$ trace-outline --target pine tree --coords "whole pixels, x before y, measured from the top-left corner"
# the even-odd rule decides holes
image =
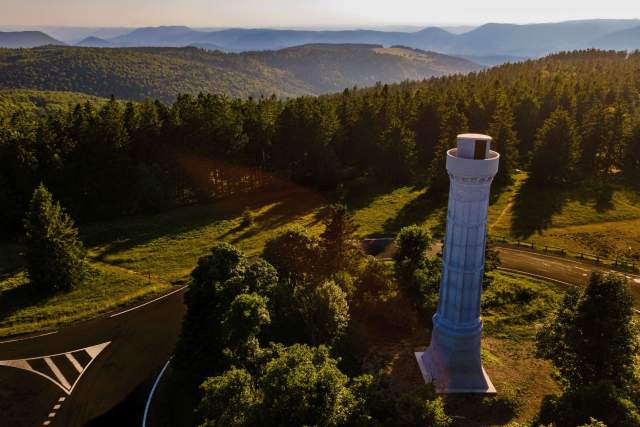
[[[499,187],[503,186],[512,182],[512,176],[515,170],[517,153],[516,149],[518,141],[514,128],[514,119],[513,114],[507,100],[506,94],[504,90],[500,90],[496,102],[496,108],[489,126],[488,133],[493,139],[493,149],[500,154],[500,166],[494,180],[495,185]]]
[[[449,186],[449,177],[446,168],[446,160],[447,152],[450,148],[454,148],[456,143],[456,136],[467,131],[467,121],[466,116],[453,107],[444,113],[444,119],[441,126],[440,139],[437,146],[432,160],[430,165],[429,180],[429,190],[432,194],[439,195],[443,195],[447,193]]]
[[[535,147],[530,167],[530,176],[533,181],[542,184],[559,184],[570,182],[574,177],[579,154],[579,141],[574,121],[566,110],[558,109],[546,120],[537,135]]]
[[[358,260],[362,254],[355,234],[357,227],[353,220],[352,216],[348,211],[345,205],[339,204],[328,206],[328,214],[325,220],[325,230],[321,236],[321,245],[323,258],[324,260],[323,265],[329,274],[351,269],[356,265]]]
[[[26,233],[28,273],[32,283],[38,288],[44,291],[53,291],[66,290],[74,287],[81,283],[86,273],[85,252],[72,218],[64,211],[59,202],[54,201],[51,194],[44,185],[41,185],[34,191],[29,210],[24,221]]]

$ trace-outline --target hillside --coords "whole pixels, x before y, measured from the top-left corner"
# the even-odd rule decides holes
[[[82,47],[114,47],[113,43],[112,43],[108,41],[97,37],[92,36],[86,38],[75,44],[75,46]]]
[[[620,49],[633,50],[640,49],[640,26],[608,34],[598,39],[594,43],[595,47],[606,49]]]
[[[38,115],[49,114],[57,111],[66,110],[73,107],[78,104],[82,104],[89,102],[99,105],[103,104],[107,100],[80,93],[24,90],[0,90],[0,117],[8,117],[18,111],[24,111],[30,114]]]
[[[47,45],[62,45],[65,44],[55,39],[40,31],[22,31],[18,32],[0,32],[0,48],[29,48]]]
[[[214,92],[240,97],[268,95],[291,96],[339,91],[347,87],[371,85],[379,81],[391,83],[409,79],[421,79],[453,73],[465,73],[482,68],[468,60],[403,48],[386,49],[372,45],[312,45],[277,51],[235,54],[191,48],[132,48],[110,49],[66,47],[47,47],[28,50],[0,50],[0,88],[11,89],[16,88],[42,90],[80,92],[103,97],[114,95],[119,98],[140,100],[148,97],[171,100],[181,93]]]

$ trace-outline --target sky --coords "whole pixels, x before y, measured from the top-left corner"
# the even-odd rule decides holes
[[[575,19],[608,18],[640,18],[640,0],[630,0],[421,0],[0,0],[0,26],[85,26],[126,27],[169,25],[186,25],[194,27],[357,27],[395,25],[466,24],[479,24],[489,22],[509,22],[516,23],[553,22]]]

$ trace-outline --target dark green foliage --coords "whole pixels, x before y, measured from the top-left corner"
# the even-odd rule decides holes
[[[268,425],[279,426],[320,425],[330,426],[345,423],[353,409],[353,395],[348,386],[348,377],[338,369],[336,360],[331,358],[326,347],[315,348],[302,345],[294,345],[290,347],[279,349],[275,358],[266,364],[260,382],[264,398],[260,414],[262,422]]]
[[[126,99],[141,100],[151,97],[167,101],[175,99],[179,94],[218,93],[236,97],[261,96],[275,94],[286,97],[333,92],[348,87],[373,85],[380,81],[395,82],[439,76],[449,73],[474,71],[480,69],[477,65],[464,59],[404,48],[388,51],[373,45],[327,45],[300,46],[276,51],[229,53],[191,48],[162,48],[154,47],[109,49],[47,46],[33,49],[0,49],[0,88],[14,88],[80,92],[103,97],[114,95]]]
[[[207,379],[201,386],[204,395],[200,404],[200,410],[207,426],[239,425],[246,426],[299,426],[303,425],[326,426],[344,425],[350,418],[355,409],[356,402],[347,377],[338,368],[336,360],[331,358],[326,347],[311,347],[297,344],[290,347],[275,346],[265,351],[263,362],[256,377],[252,377],[247,371],[232,369],[217,377]]]
[[[445,167],[446,151],[454,146],[457,133],[491,131],[502,158],[497,184],[509,182],[509,172],[530,162],[532,180],[547,185],[571,181],[580,176],[599,181],[621,171],[632,179],[640,174],[637,70],[640,54],[588,51],[560,54],[520,64],[508,64],[479,73],[361,89],[348,89],[337,95],[280,100],[276,98],[231,99],[221,95],[178,96],[172,106],[149,100],[134,104],[115,101],[88,102],[71,109],[61,108],[44,117],[20,110],[21,98],[11,98],[11,114],[0,115],[0,200],[3,204],[1,227],[4,234],[19,234],[20,220],[38,183],[45,182],[80,222],[155,211],[261,189],[284,181],[329,191],[351,180],[373,178],[382,185],[430,184],[429,196],[446,196],[450,183]],[[208,64],[219,56],[194,49],[82,49],[88,60],[72,70],[92,69],[103,59],[89,60],[96,55],[113,55],[114,64],[137,55],[163,64],[168,57]],[[8,67],[22,55],[35,60],[34,67],[43,59],[63,62],[70,59],[54,55],[55,47],[19,52],[0,52],[11,57]],[[120,93],[124,86],[106,84],[108,93]],[[206,85],[227,84],[209,78]],[[229,55],[241,63],[254,61]],[[170,68],[178,74],[189,67]],[[306,55],[315,48],[303,47]],[[144,97],[152,93],[143,87]]]
[[[447,151],[456,146],[456,135],[468,132],[468,125],[467,118],[454,106],[447,106],[442,113],[442,120],[440,124],[440,130],[439,134],[440,138],[437,142],[433,157],[429,166],[429,190],[432,195],[437,196],[442,196],[448,193],[449,187],[449,176],[446,167],[446,161]]]
[[[266,242],[263,252],[263,258],[276,268],[281,279],[296,282],[307,280],[313,280],[319,269],[319,264],[321,257],[321,253],[318,239],[310,234],[301,227],[292,227]]]
[[[579,141],[574,121],[565,110],[557,110],[545,121],[542,127],[538,132],[532,159],[530,165],[531,181],[542,184],[561,184],[572,181],[575,177],[579,151]]]
[[[44,185],[41,185],[34,191],[29,210],[24,220],[24,224],[26,231],[26,255],[28,267],[28,272],[31,283],[43,292],[52,292],[71,289],[81,283],[86,273],[85,252],[73,220],[62,208],[59,202],[54,201],[51,194]]]
[[[242,219],[241,226],[244,228],[248,227],[254,224],[255,219],[254,218],[253,214],[250,210],[249,208],[245,208],[242,214]]]
[[[441,398],[436,398],[432,388],[426,387],[422,389],[422,393],[418,392],[410,393],[404,395],[397,401],[397,410],[398,418],[394,421],[394,425],[401,426],[421,427],[425,426],[442,427],[447,427],[451,425],[453,420],[445,414],[444,404]]]
[[[197,266],[192,273],[193,281],[185,297],[187,312],[183,321],[182,330],[177,346],[174,360],[177,367],[196,381],[200,381],[205,376],[215,374],[225,369],[230,361],[244,360],[251,363],[251,355],[255,355],[259,349],[258,337],[265,326],[270,324],[269,300],[274,292],[278,278],[274,268],[261,259],[250,266],[242,253],[231,245],[224,243],[220,243],[212,248],[211,255],[200,258]]]
[[[628,292],[625,278],[611,275],[605,277],[595,272],[591,277],[589,284],[583,294],[569,293],[553,319],[538,335],[538,351],[539,355],[552,361],[569,388],[577,388],[600,381],[607,381],[622,389],[638,382],[635,373],[635,359],[640,348],[637,336],[637,328],[633,319],[633,306],[631,297]]]
[[[588,286],[581,295],[576,292],[569,293],[551,321],[538,333],[537,350],[539,356],[552,361],[557,370],[564,386],[564,393],[558,397],[548,395],[540,411],[540,419],[543,423],[554,422],[559,426],[571,426],[587,423],[591,416],[611,426],[640,426],[640,413],[632,400],[637,399],[638,377],[636,365],[639,348],[638,329],[633,316],[633,305],[626,286],[626,278],[613,275],[603,276],[594,272]]]
[[[394,255],[394,268],[396,279],[400,288],[417,303],[419,307],[429,312],[435,310],[437,303],[437,296],[439,291],[441,264],[439,257],[428,258],[426,254],[432,243],[432,238],[427,229],[414,225],[402,228],[395,239],[396,251]]]
[[[311,317],[307,322],[311,330],[311,341],[315,344],[334,344],[343,336],[347,329],[349,322],[350,315],[348,302],[346,293],[337,285],[333,281],[328,281],[317,287],[314,293],[310,313]]]
[[[412,225],[401,229],[395,239],[396,250],[394,254],[394,260],[397,262],[407,260],[416,266],[423,262],[426,256],[426,252],[430,247],[432,243],[432,237],[426,229],[416,225]]]
[[[492,136],[493,140],[492,145],[492,150],[497,151],[500,155],[499,168],[494,180],[496,186],[501,187],[507,184],[511,183],[513,174],[515,170],[517,162],[517,150],[518,140],[514,128],[514,119],[513,114],[507,100],[506,94],[503,90],[499,90],[497,94],[496,105],[495,110],[488,129],[488,134]]]
[[[257,338],[264,326],[268,325],[271,321],[269,311],[267,305],[267,298],[254,293],[248,294],[243,293],[235,297],[223,319],[221,325],[227,347],[225,349],[227,356],[234,360],[252,360],[252,355],[256,354],[259,348],[259,343]]]
[[[329,275],[342,271],[353,271],[357,265],[362,255],[358,239],[356,235],[357,227],[354,222],[352,216],[344,205],[338,204],[328,206],[326,218],[324,218],[325,230],[321,235],[321,246],[323,253],[323,266]]]
[[[623,392],[610,382],[604,381],[599,381],[576,389],[571,389],[560,396],[546,396],[543,401],[538,419],[541,424],[545,425],[552,424],[559,427],[570,427],[588,424],[592,418],[603,421],[606,426],[613,427],[640,427],[640,413],[636,405]]]
[[[391,289],[393,278],[391,271],[384,262],[371,256],[366,258],[366,262],[358,278],[356,286],[356,294],[355,301],[360,302],[366,297],[376,298],[387,291]]]
[[[213,427],[233,427],[250,426],[255,422],[256,408],[260,400],[260,396],[256,389],[251,375],[244,369],[233,368],[219,376],[209,378],[199,387],[203,395],[199,405],[198,410],[203,420],[202,426]]]

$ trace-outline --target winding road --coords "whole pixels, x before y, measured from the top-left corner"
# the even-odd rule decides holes
[[[13,427],[30,426],[82,426],[113,408],[140,385],[144,384],[158,372],[172,354],[185,310],[183,303],[184,286],[152,301],[109,315],[49,333],[0,341],[0,425]],[[498,246],[503,270],[527,274],[568,285],[584,285],[592,271],[611,271],[602,266],[510,247]],[[640,275],[624,274],[629,280],[635,296],[640,288]],[[131,425],[139,425],[142,419],[141,414],[128,414],[136,419]]]

